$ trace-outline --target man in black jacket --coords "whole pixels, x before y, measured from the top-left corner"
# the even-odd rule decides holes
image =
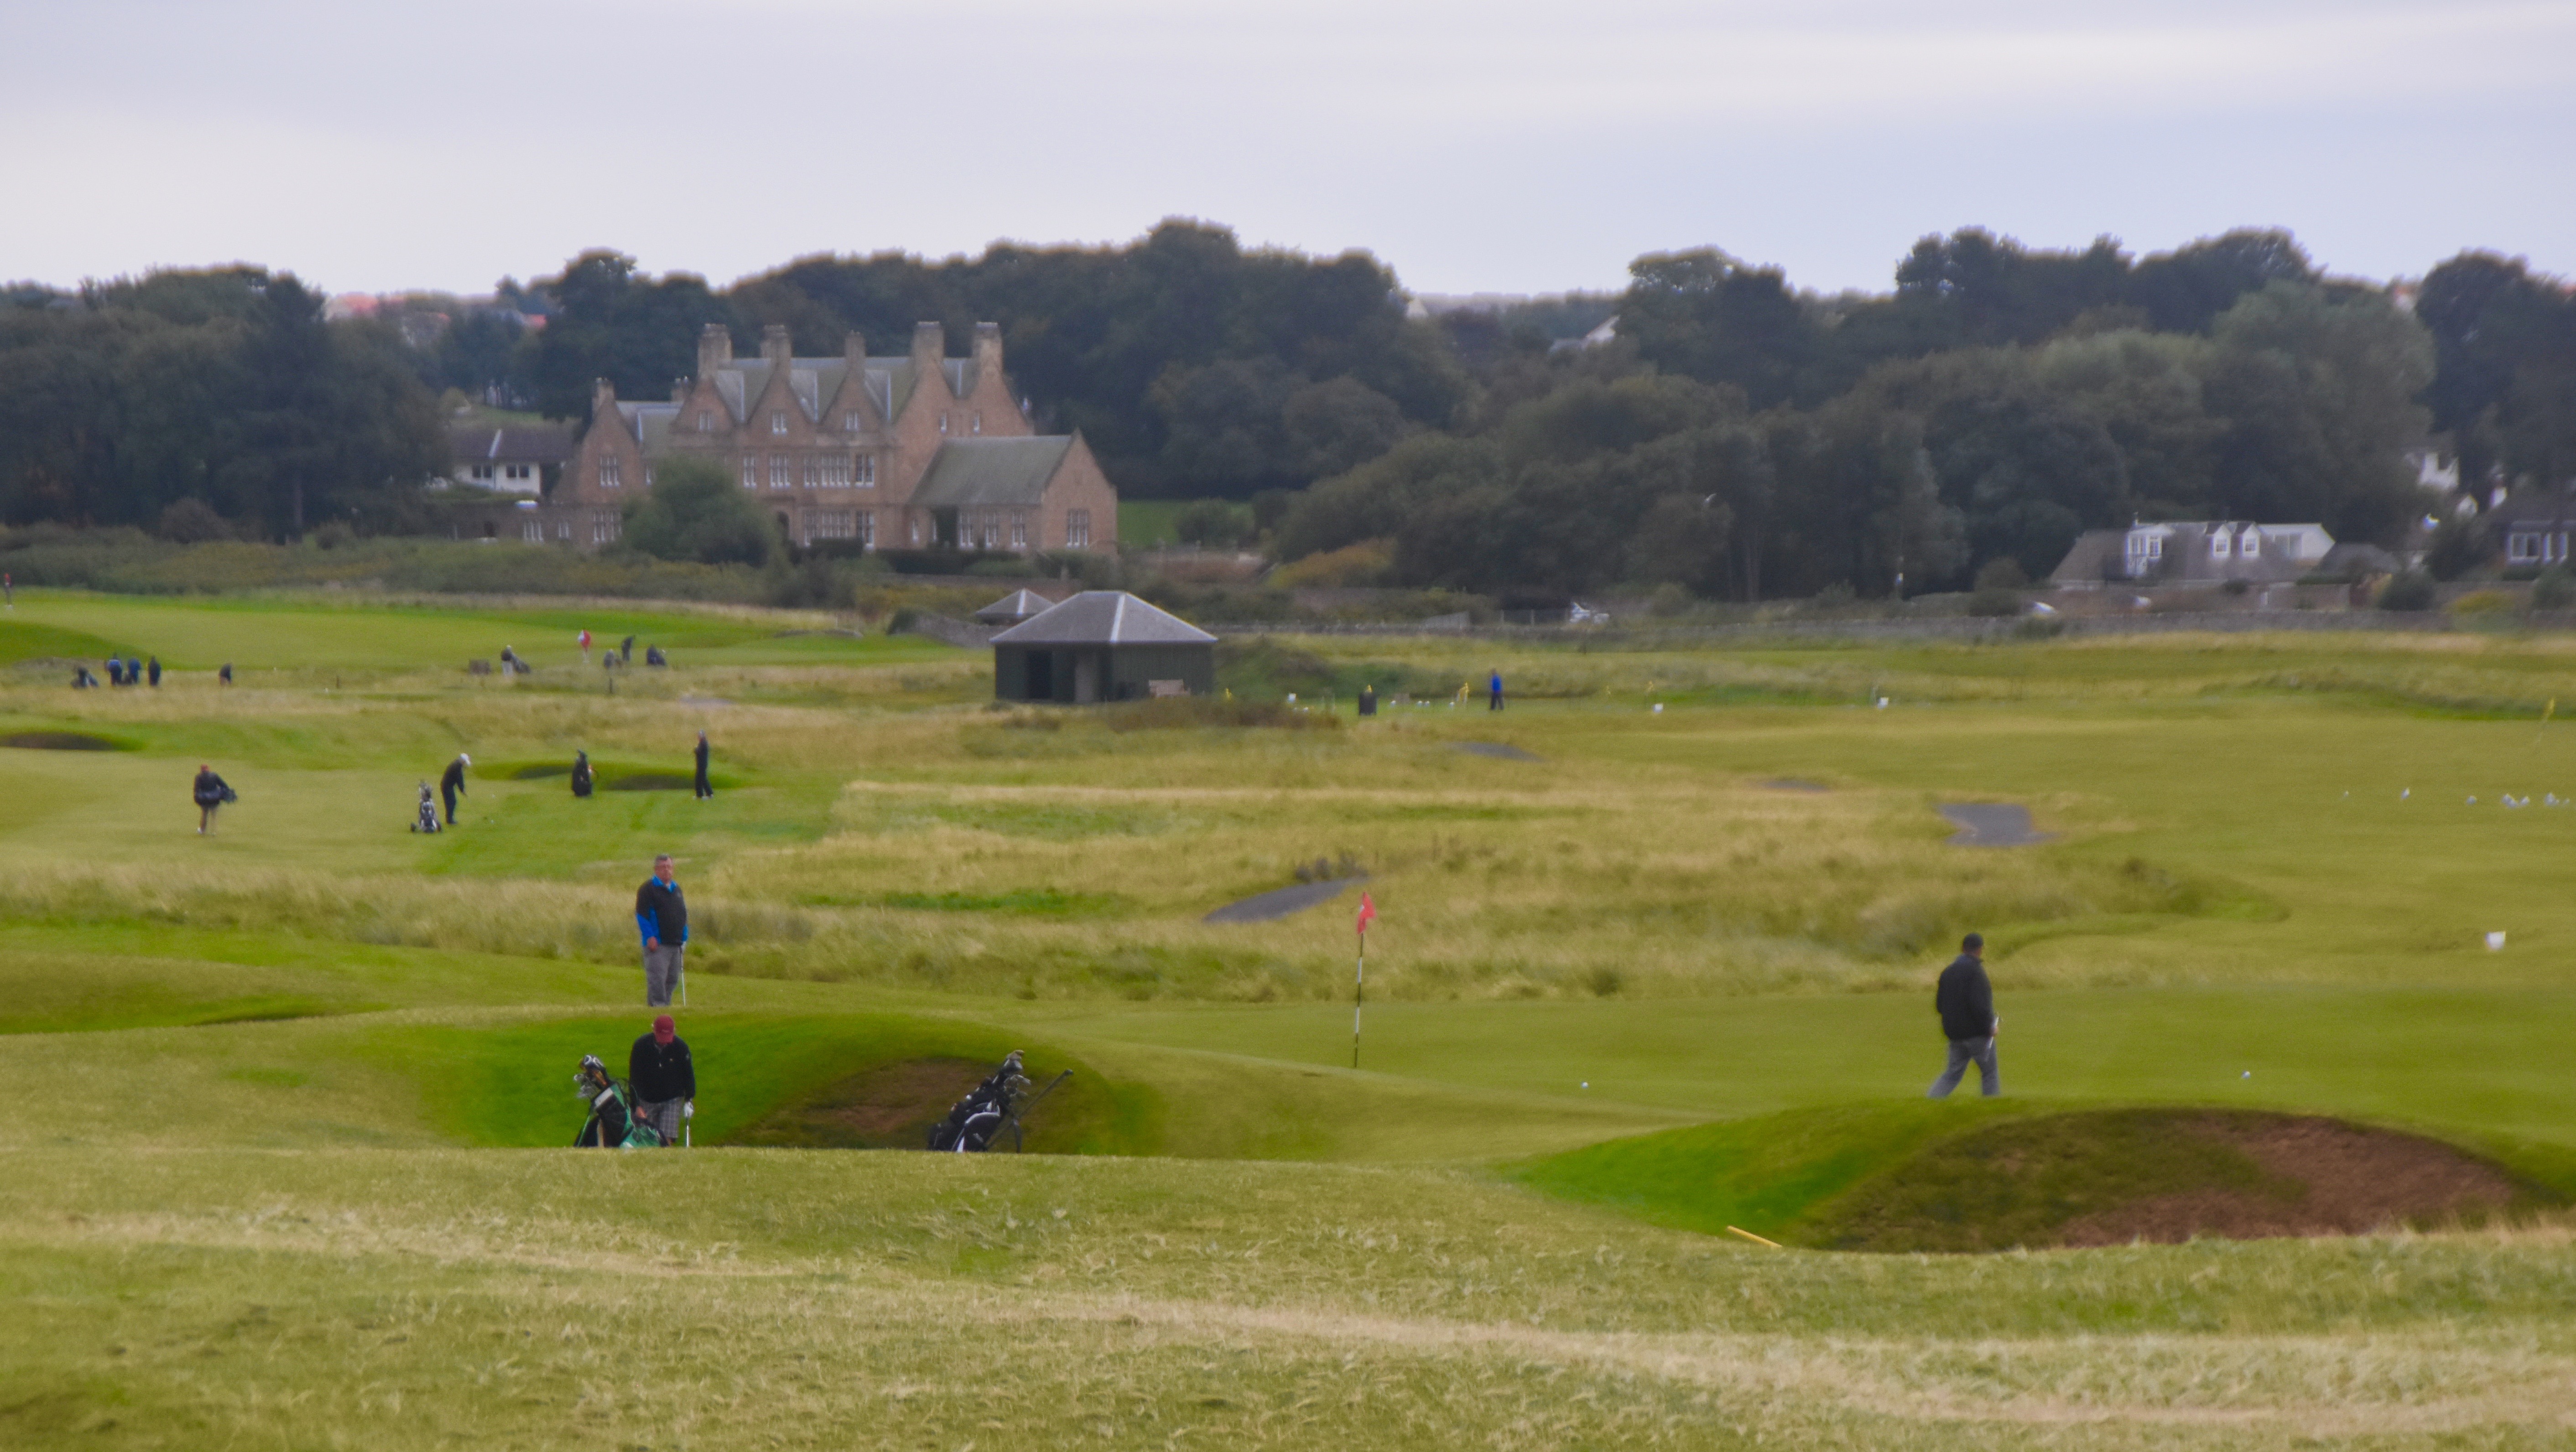
[[[710,749],[704,732],[698,732],[693,754],[694,766],[694,790],[696,798],[703,800],[713,797],[709,774]]]
[[[1971,1061],[1980,1068],[1982,1096],[1999,1096],[2000,1086],[1996,1044],[2000,1022],[1994,1011],[1991,986],[1981,960],[1983,938],[1975,932],[1964,937],[1961,955],[1943,970],[1938,981],[1935,1007],[1949,1043],[1947,1068],[1930,1088],[1928,1098],[1944,1099],[1957,1087]]]
[[[466,770],[470,765],[470,756],[462,753],[445,768],[439,783],[447,824],[451,827],[455,824],[458,798],[465,792]]]
[[[676,1035],[672,1016],[663,1013],[654,1019],[651,1031],[636,1040],[630,1052],[629,1088],[638,1120],[656,1129],[666,1147],[681,1143],[684,1109],[692,1113],[696,1085],[689,1046]]]

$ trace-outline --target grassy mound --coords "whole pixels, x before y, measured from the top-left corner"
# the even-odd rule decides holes
[[[2002,1106],[1921,1104],[1808,1110],[1614,1141],[1517,1167],[1515,1178],[1553,1194],[1614,1208],[1652,1222],[1709,1233],[1737,1225],[1791,1245],[1883,1252],[1969,1252],[2046,1247],[2364,1233],[2388,1225],[2468,1221],[2566,1203],[2571,1166],[2560,1156],[2509,1166],[2441,1141],[2332,1119],[2252,1111],[2150,1108],[2046,1114]]]

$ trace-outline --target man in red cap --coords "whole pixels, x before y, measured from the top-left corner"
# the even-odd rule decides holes
[[[696,1084],[689,1046],[676,1035],[673,1017],[664,1013],[654,1019],[651,1031],[636,1040],[630,1052],[629,1087],[637,1119],[657,1130],[665,1147],[681,1143],[683,1115],[692,1115]]]

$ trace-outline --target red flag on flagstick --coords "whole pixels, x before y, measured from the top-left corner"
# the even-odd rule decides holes
[[[1377,914],[1369,894],[1363,890],[1360,909],[1357,917],[1356,930],[1363,937]]]

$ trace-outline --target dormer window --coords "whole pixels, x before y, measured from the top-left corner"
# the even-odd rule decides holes
[[[2261,537],[2259,531],[2249,529],[2242,535],[2239,547],[2240,558],[2255,559],[2260,555]]]
[[[844,422],[844,431],[854,433],[864,430],[865,425],[864,414],[854,410],[845,413]]]
[[[701,410],[697,417],[697,430],[702,433],[712,433],[715,429],[711,410]]]
[[[2224,530],[2212,533],[2210,544],[2213,559],[2224,559],[2230,556],[2230,537]]]
[[[772,412],[770,419],[770,430],[773,435],[784,435],[788,433],[788,416],[784,410]]]

